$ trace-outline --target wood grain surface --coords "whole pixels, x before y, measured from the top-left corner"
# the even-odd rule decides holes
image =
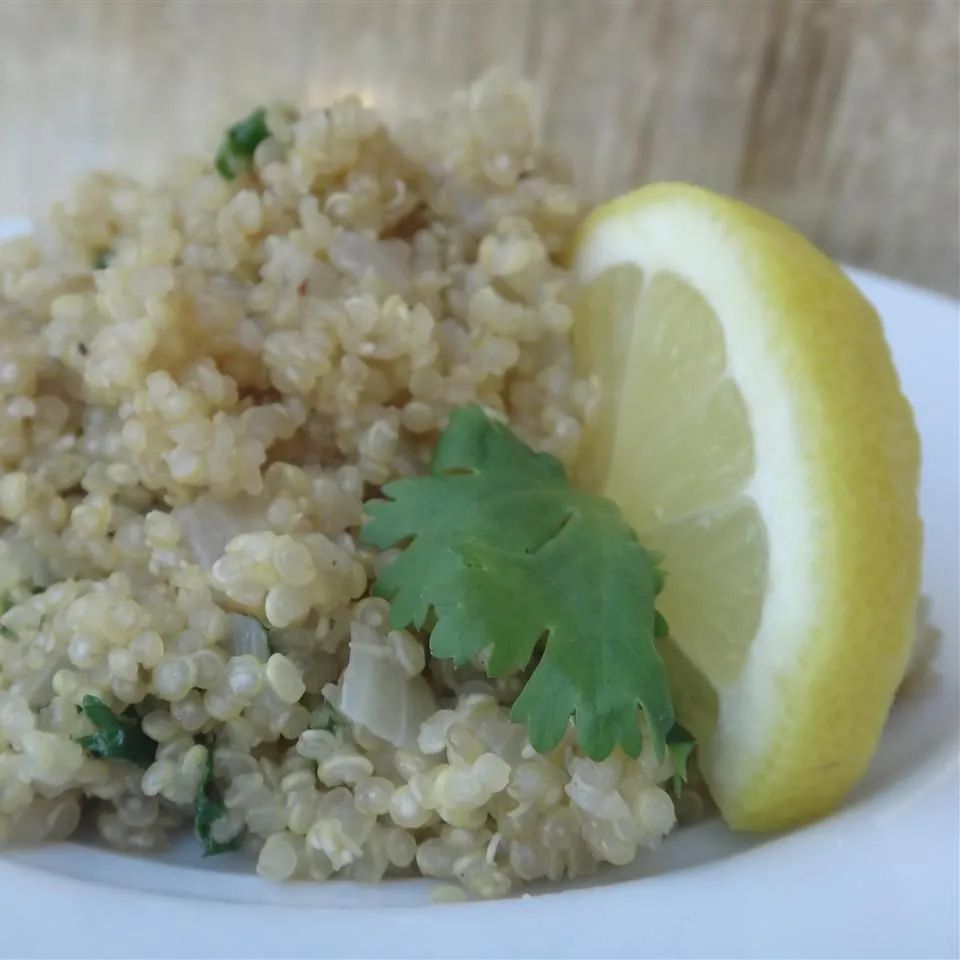
[[[958,287],[958,117],[960,4],[953,0],[301,0],[0,0],[0,215],[33,213],[64,193],[74,174],[95,167],[119,167],[150,177],[178,150],[212,150],[224,125],[257,103],[279,96],[315,105],[355,88],[389,113],[436,103],[491,64],[505,64],[536,82],[547,136],[570,156],[585,192],[594,200],[650,179],[685,178],[738,195],[794,223],[835,257],[956,294]]]

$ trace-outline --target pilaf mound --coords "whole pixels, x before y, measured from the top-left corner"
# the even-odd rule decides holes
[[[673,828],[674,804],[663,786],[672,773],[670,759],[584,758],[571,735],[551,754],[539,756],[507,714],[524,677],[487,680],[482,670],[430,659],[425,636],[388,628],[388,604],[367,591],[388,555],[357,545],[364,506],[389,479],[422,472],[452,408],[478,402],[530,444],[572,464],[597,386],[575,378],[568,339],[574,286],[559,260],[581,211],[563,168],[540,150],[527,91],[497,72],[484,78],[438,113],[389,128],[355,96],[301,114],[284,105],[267,107],[251,163],[229,180],[210,158],[183,160],[165,183],[149,187],[117,175],[92,175],[34,236],[0,245],[0,842],[23,843],[68,838],[86,814],[106,842],[123,849],[156,850],[193,823],[199,794],[213,806],[206,852],[240,846],[269,878],[377,879],[400,870],[459,880],[475,896],[499,896],[529,880],[582,875],[603,863],[626,864]],[[95,732],[83,702],[92,697],[136,724],[158,746],[144,764],[100,757],[77,741]],[[346,702],[363,681],[376,687],[369,723],[350,722]]]

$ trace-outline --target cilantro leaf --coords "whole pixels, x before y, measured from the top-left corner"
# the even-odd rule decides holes
[[[331,704],[324,702],[311,713],[309,721],[309,729],[325,730],[334,734],[344,723],[344,719],[339,713]]]
[[[543,640],[543,655],[513,707],[512,718],[527,725],[533,748],[544,753],[559,744],[573,715],[579,741],[587,756],[603,759],[618,743],[628,755],[638,756],[643,744],[636,708],[642,707],[657,755],[663,758],[674,716],[664,665],[654,645],[655,619],[654,600],[661,572],[611,501],[574,489],[556,458],[534,452],[504,426],[489,420],[478,406],[455,411],[435,450],[429,476],[399,480],[383,487],[388,500],[371,502],[366,509],[370,519],[360,535],[365,544],[386,548],[409,542],[396,560],[380,576],[374,592],[392,600],[391,625],[423,627],[431,609],[437,614],[429,645],[433,654],[462,664],[489,647],[488,673],[496,677],[527,666]]]
[[[0,618],[15,605],[9,596],[4,595],[0,595]],[[0,637],[11,639],[16,639],[16,636],[11,629],[0,622]]]
[[[688,761],[696,745],[695,737],[679,723],[675,723],[667,735],[666,740],[667,746],[672,758],[674,769],[672,784],[675,796],[679,797],[688,778]]]
[[[226,814],[226,809],[222,803],[213,778],[214,746],[212,742],[207,745],[207,754],[205,767],[194,797],[194,818],[195,832],[202,845],[205,857],[219,854],[238,848],[242,838],[242,832],[226,842],[217,842],[212,835],[212,828],[214,823]]]
[[[95,734],[78,737],[77,741],[88,755],[96,758],[121,759],[129,761],[144,769],[150,766],[156,756],[157,744],[142,731],[138,717],[124,715],[118,716],[96,696],[85,695],[79,709],[97,729]]]
[[[215,157],[215,167],[224,179],[231,180],[251,167],[254,153],[257,146],[269,135],[264,108],[258,108],[246,118],[233,125],[228,129]]]

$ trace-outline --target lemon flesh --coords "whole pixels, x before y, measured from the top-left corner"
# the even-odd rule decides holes
[[[734,201],[684,184],[648,186],[593,211],[578,232],[571,262],[583,286],[573,335],[578,364],[601,381],[601,398],[580,468],[580,481],[616,500],[644,544],[663,553],[669,580],[659,603],[672,631],[663,653],[674,681],[678,711],[701,740],[701,762],[715,799],[729,824],[743,829],[776,829],[811,819],[832,809],[867,768],[908,656],[918,589],[921,530],[917,512],[919,445],[909,405],[902,395],[879,320],[871,307],[835,265],[782,223]]]

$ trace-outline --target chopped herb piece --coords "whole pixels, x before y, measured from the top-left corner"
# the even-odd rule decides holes
[[[12,599],[6,595],[0,596],[0,618],[14,606]],[[16,635],[9,628],[0,623],[0,637],[4,637],[11,640],[16,639]]]
[[[674,771],[672,784],[675,796],[679,797],[683,786],[688,780],[688,761],[696,745],[695,737],[679,723],[675,723],[667,735],[666,742],[673,761]]]
[[[212,828],[214,823],[225,815],[226,811],[213,778],[214,746],[212,741],[207,744],[207,756],[204,771],[196,790],[194,802],[195,822],[195,832],[203,847],[204,856],[212,856],[236,849],[240,843],[243,836],[239,833],[228,842],[218,842],[212,836]]]
[[[381,575],[374,592],[392,600],[391,625],[423,627],[432,607],[437,619],[430,640],[432,654],[463,664],[489,647],[488,674],[498,676],[526,667],[543,639],[543,655],[513,707],[512,719],[526,723],[534,749],[544,753],[559,744],[573,716],[579,742],[588,757],[605,758],[618,743],[628,755],[637,756],[643,746],[637,706],[642,707],[657,756],[663,758],[674,715],[665,668],[654,644],[655,621],[654,598],[661,579],[656,558],[645,550],[611,501],[576,489],[555,457],[535,453],[505,427],[488,419],[478,406],[455,411],[435,450],[429,476],[399,480],[383,488],[388,499],[368,504],[362,542],[384,548],[407,544],[397,559]]]
[[[124,715],[118,716],[98,698],[92,695],[85,695],[80,708],[98,731],[94,734],[80,737],[76,740],[91,757],[126,760],[146,769],[155,759],[157,743],[142,732],[139,717]]]
[[[93,260],[93,268],[95,271],[105,269],[109,264],[111,254],[109,250],[100,250],[95,256]]]
[[[309,725],[311,729],[321,729],[333,733],[344,723],[343,719],[339,713],[333,706],[328,703],[324,703],[312,712],[310,718]]]
[[[251,167],[254,152],[257,146],[270,134],[265,119],[265,109],[259,108],[247,117],[229,128],[218,150],[215,161],[216,170],[227,180],[231,180]]]

